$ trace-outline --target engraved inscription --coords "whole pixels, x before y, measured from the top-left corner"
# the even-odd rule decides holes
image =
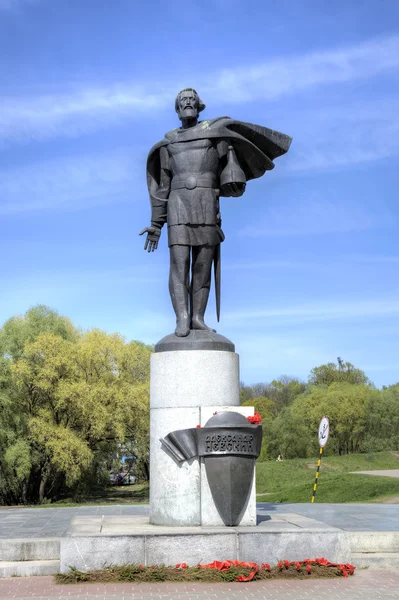
[[[205,436],[205,454],[216,452],[226,452],[244,454],[254,454],[254,434],[243,434],[239,433],[227,434],[212,433]]]

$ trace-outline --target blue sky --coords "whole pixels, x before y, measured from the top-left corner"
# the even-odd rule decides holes
[[[399,3],[395,0],[326,1],[204,0],[140,2],[125,0],[0,0],[0,177],[1,263],[0,322],[39,303],[50,305],[83,328],[97,327],[152,344],[174,329],[174,316],[167,291],[168,255],[166,230],[156,253],[148,256],[137,233],[149,223],[150,212],[145,179],[145,159],[150,147],[178,124],[173,99],[181,87],[195,86],[207,106],[204,118],[226,115],[282,131],[295,138],[288,154],[276,161],[276,169],[248,185],[244,197],[222,199],[222,213],[226,240],[222,247],[222,316],[217,330],[234,341],[240,355],[242,379],[247,383],[267,381],[284,374],[306,378],[312,367],[340,357],[363,369],[378,386],[399,381],[399,250],[398,246],[399,64]],[[207,321],[216,327],[213,297],[208,308]]]

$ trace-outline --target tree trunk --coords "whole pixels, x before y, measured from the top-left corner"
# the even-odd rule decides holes
[[[149,481],[150,472],[149,471],[149,463],[148,461],[144,461],[144,468],[147,482],[148,481]]]
[[[39,489],[39,501],[40,505],[43,502],[44,498],[45,488],[49,475],[49,469],[46,465],[46,467],[44,467],[41,473],[41,477]]]

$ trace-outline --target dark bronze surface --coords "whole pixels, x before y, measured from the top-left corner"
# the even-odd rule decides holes
[[[177,463],[198,456],[203,457],[208,481],[215,505],[225,525],[230,526],[238,525],[245,511],[249,498],[252,486],[255,462],[260,453],[262,436],[262,425],[250,425],[247,419],[237,412],[227,411],[215,414],[209,419],[204,428],[194,428],[172,432],[160,440],[165,449]]]
[[[237,432],[242,431],[242,437],[250,437],[252,431],[253,441],[248,440],[244,445],[247,452],[238,454],[203,456],[208,482],[215,505],[221,518],[226,526],[234,526],[239,524],[246,509],[249,500],[253,479],[255,462],[260,453],[262,433],[261,425],[248,426],[248,420],[238,412],[219,412],[210,418],[206,424],[203,431],[211,429],[209,437],[222,437],[227,430]],[[243,447],[243,442],[234,442],[233,447]],[[217,445],[220,449],[220,440]],[[218,428],[215,433],[214,428]]]
[[[239,456],[211,456],[204,459],[207,477],[214,503],[223,522],[227,526],[238,526],[247,508],[253,480],[254,472],[255,459]]]
[[[214,350],[234,352],[235,348],[234,344],[227,338],[214,332],[210,331],[191,330],[188,336],[184,337],[178,337],[174,334],[170,334],[159,341],[155,346],[155,352],[160,352],[182,350]]]
[[[169,288],[172,303],[176,316],[175,336],[186,337],[192,330],[213,331],[203,321],[210,291],[212,263],[215,262],[215,279],[217,318],[220,314],[220,293],[221,261],[220,244],[225,239],[221,228],[220,197],[237,197],[243,195],[248,181],[263,176],[266,171],[274,168],[273,160],[287,152],[291,143],[291,137],[264,127],[223,117],[198,122],[199,113],[206,107],[194,89],[188,88],[181,91],[176,97],[175,108],[182,126],[167,133],[164,138],[151,149],[147,162],[147,179],[151,205],[151,226],[143,229],[140,235],[146,234],[145,250],[151,252],[157,249],[163,225],[167,222],[170,257]]]

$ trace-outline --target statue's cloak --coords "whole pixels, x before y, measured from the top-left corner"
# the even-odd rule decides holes
[[[157,197],[157,191],[160,181],[160,149],[173,143],[206,139],[223,139],[233,146],[239,163],[245,174],[247,181],[260,177],[267,171],[274,168],[273,160],[287,152],[293,139],[289,136],[262,126],[235,120],[228,117],[220,117],[215,119],[199,122],[196,126],[183,130],[179,128],[168,132],[163,139],[150,150],[147,161],[147,182],[152,206],[160,208],[160,204],[164,205],[168,201]]]

